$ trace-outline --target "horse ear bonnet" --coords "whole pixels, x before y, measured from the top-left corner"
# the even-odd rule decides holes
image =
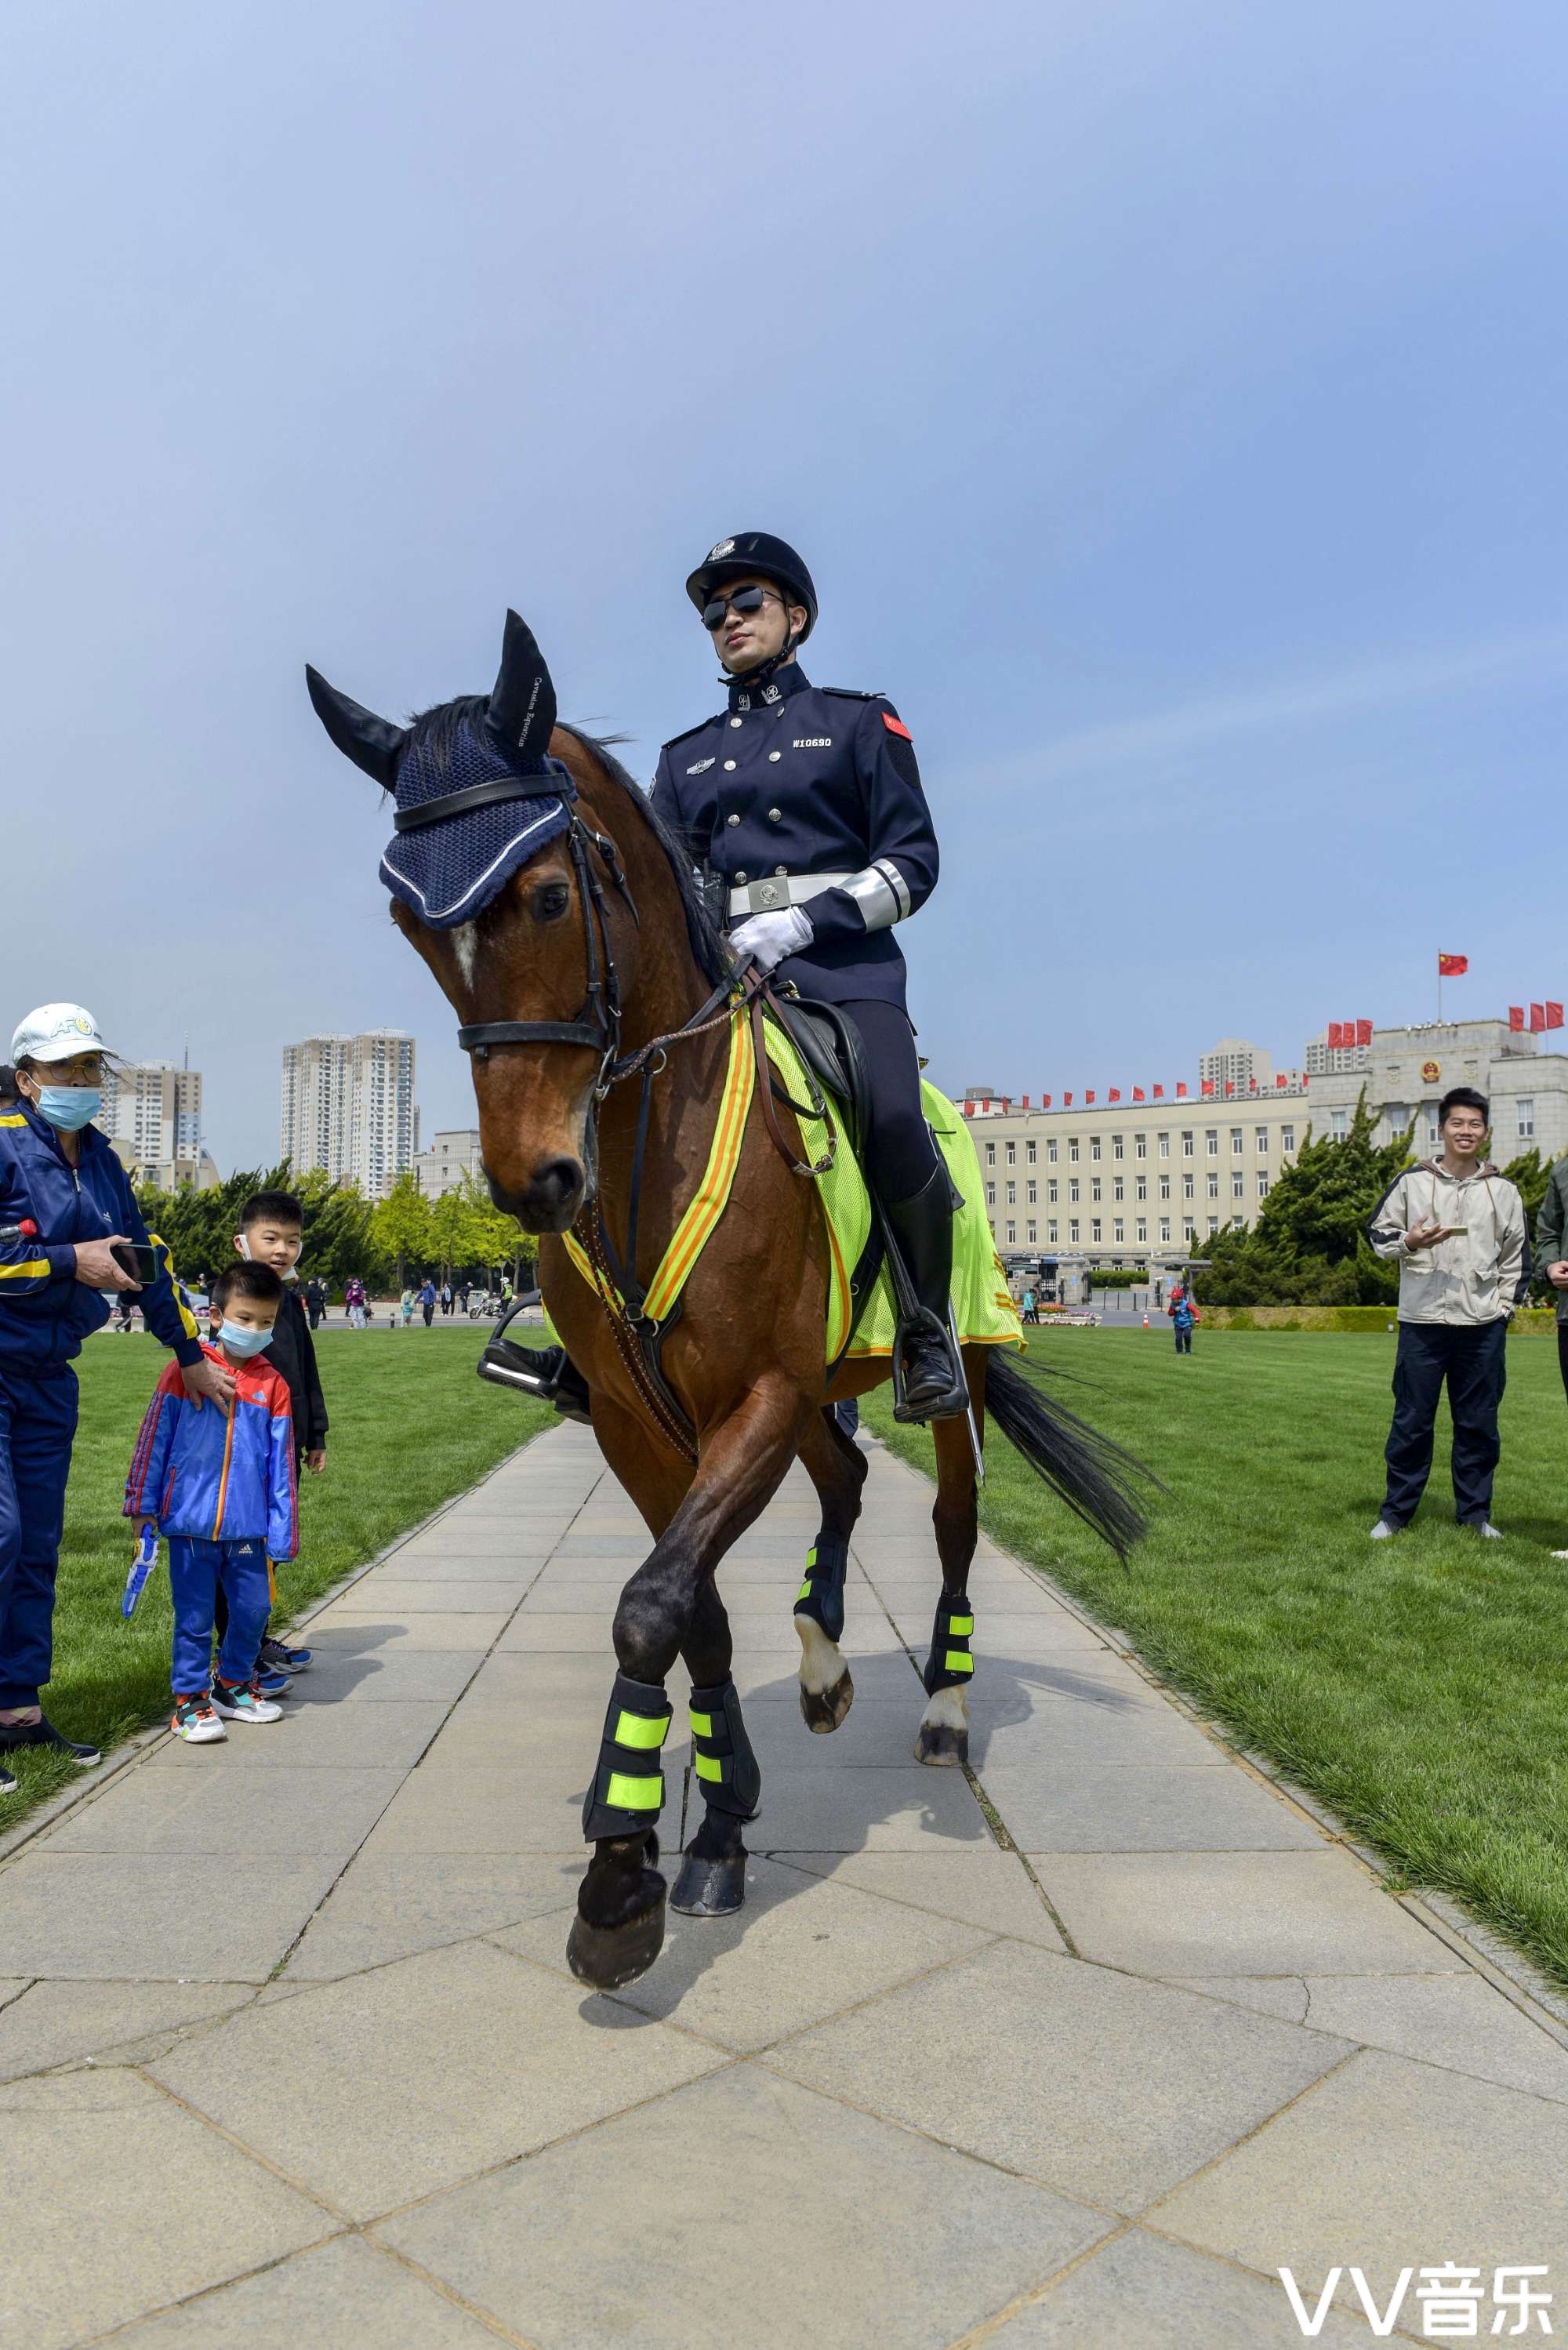
[[[366,712],[307,670],[312,702],[337,746],[395,794],[400,818],[471,787],[537,781],[537,791],[497,797],[487,804],[397,831],[379,868],[385,886],[431,929],[454,929],[474,919],[521,867],[567,829],[575,787],[566,765],[547,754],[556,708],[554,685],[532,632],[515,613],[508,611],[500,671],[487,705],[448,723],[399,729]]]

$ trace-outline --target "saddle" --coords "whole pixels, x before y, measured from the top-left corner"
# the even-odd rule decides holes
[[[863,1041],[852,1020],[837,1005],[774,992],[772,1003],[805,1065],[819,1085],[847,1110],[857,1135],[867,1130],[870,1105],[870,1084]]]

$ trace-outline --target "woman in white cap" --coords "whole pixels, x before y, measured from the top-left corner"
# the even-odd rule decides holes
[[[226,1404],[234,1382],[202,1354],[197,1325],[174,1289],[165,1253],[159,1253],[154,1279],[140,1283],[113,1254],[117,1245],[151,1246],[124,1169],[106,1138],[90,1124],[100,1106],[104,1041],[91,1014],[73,1003],[41,1005],[18,1024],[11,1046],[16,1099],[0,1111],[0,1795],[16,1789],[6,1758],[24,1748],[49,1748],[88,1766],[100,1760],[96,1747],[66,1738],[41,1711],[38,1694],[50,1677],[54,1598],[66,1486],[77,1416],[77,1379],[70,1365],[84,1338],[106,1321],[110,1310],[102,1293],[138,1290],[148,1326],[175,1352],[192,1399]]]

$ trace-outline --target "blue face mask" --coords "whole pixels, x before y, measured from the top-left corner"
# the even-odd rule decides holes
[[[99,1113],[102,1097],[100,1089],[94,1087],[40,1087],[36,1106],[43,1118],[59,1131],[75,1132],[85,1127]]]
[[[257,1329],[237,1325],[225,1318],[221,1326],[219,1340],[223,1347],[236,1357],[246,1358],[259,1352],[270,1344],[275,1334],[273,1329]]]

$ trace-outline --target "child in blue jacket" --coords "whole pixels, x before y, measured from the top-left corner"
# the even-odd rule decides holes
[[[161,1378],[141,1428],[126,1488],[125,1513],[167,1536],[174,1626],[171,1665],[174,1732],[192,1743],[224,1740],[223,1721],[276,1721],[282,1711],[254,1686],[257,1659],[272,1600],[268,1561],[292,1558],[297,1547],[297,1509],[291,1399],[284,1378],[260,1354],[271,1339],[283,1290],[281,1276],[269,1265],[240,1261],[219,1274],[211,1295],[223,1317],[216,1347],[207,1350],[235,1378],[236,1397],[226,1412],[213,1407],[192,1408],[175,1367]],[[209,1691],[215,1601],[220,1585],[227,1599],[228,1619]]]

